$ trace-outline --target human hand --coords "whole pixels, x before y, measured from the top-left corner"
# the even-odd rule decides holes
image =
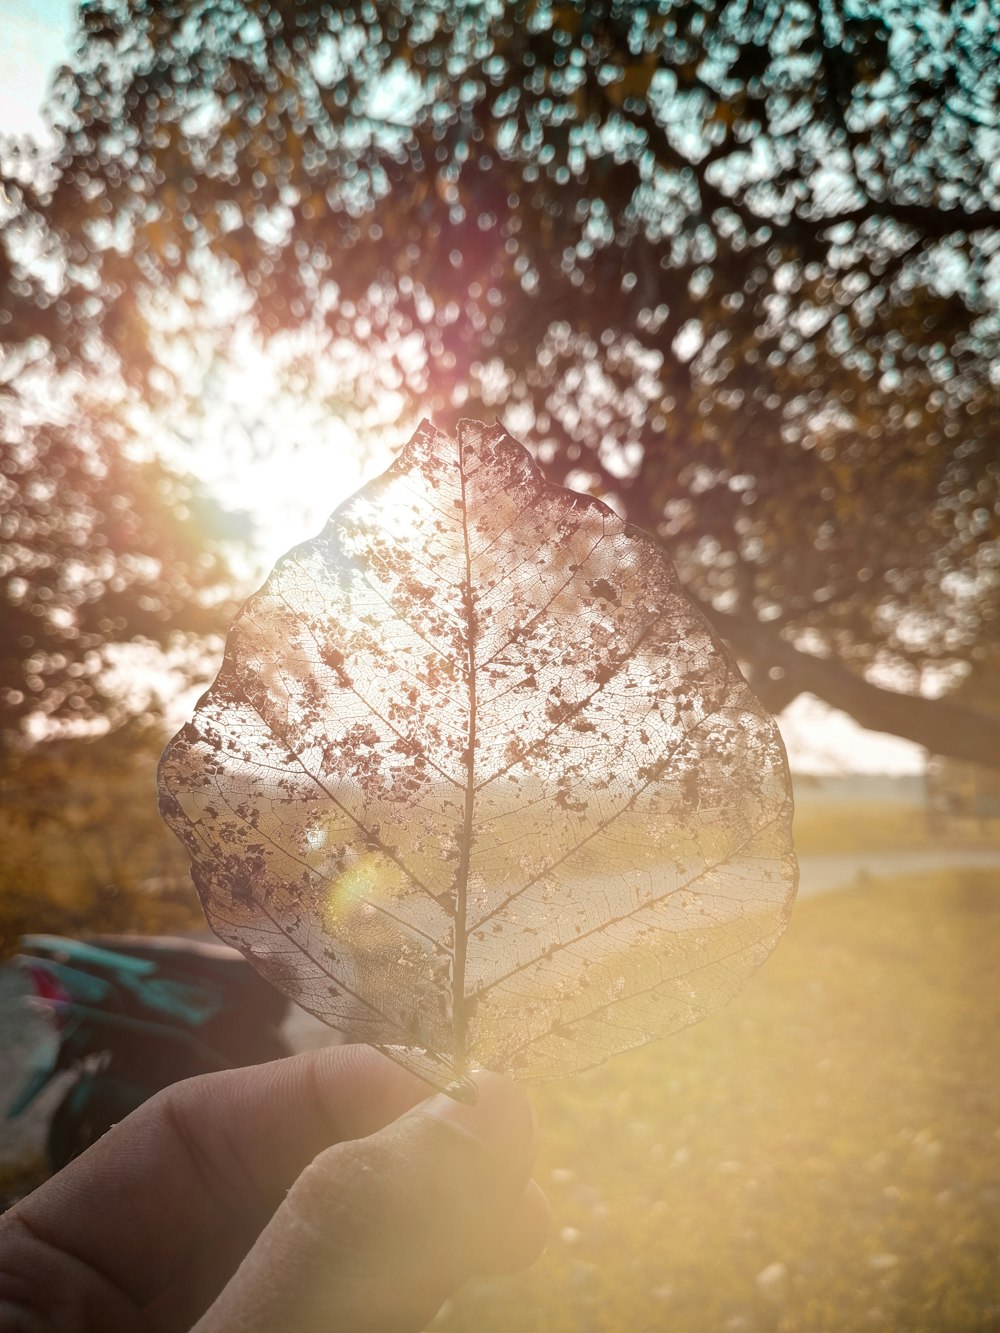
[[[0,1330],[4,1333],[67,1333],[84,1329],[112,1333],[170,1333],[195,1327],[199,1333],[416,1333],[471,1273],[513,1271],[534,1261],[544,1245],[548,1206],[530,1175],[536,1128],[529,1102],[519,1087],[494,1074],[475,1075],[480,1099],[471,1109],[442,1096],[427,1099],[427,1086],[368,1047],[342,1046],[269,1064],[191,1079],[157,1095],[98,1141],[91,1149],[0,1218]]]

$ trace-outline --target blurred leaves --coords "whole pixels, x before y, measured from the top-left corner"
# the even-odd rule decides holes
[[[285,3],[243,0],[200,3],[90,3],[78,57],[60,77],[51,106],[61,145],[50,178],[29,189],[23,170],[9,172],[3,336],[15,347],[40,336],[69,364],[102,338],[137,393],[158,396],[148,300],[192,282],[210,305],[216,273],[243,284],[265,335],[312,319],[371,353],[371,385],[394,384],[422,411],[488,413],[500,405],[554,479],[589,488],[662,537],[691,592],[731,639],[774,708],[808,688],[876,718],[887,682],[910,693],[952,681],[998,642],[999,220],[996,8],[927,17],[915,0],[852,8],[836,0],[680,0],[647,7],[597,3]],[[969,716],[937,731],[986,760],[1000,748]],[[927,743],[932,734],[888,699],[882,724]]]
[[[55,414],[21,396],[0,401],[7,443],[0,467],[0,729],[11,742],[27,720],[45,718],[44,732],[124,721],[131,707],[120,691],[109,688],[110,648],[126,643],[148,648],[176,648],[186,636],[219,635],[232,602],[232,585],[222,541],[243,535],[236,515],[228,515],[192,480],[177,475],[154,457],[138,458],[128,450],[128,433],[99,399],[70,393]]]

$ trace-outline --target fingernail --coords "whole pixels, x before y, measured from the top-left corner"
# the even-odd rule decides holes
[[[440,1120],[480,1141],[497,1157],[521,1159],[533,1156],[537,1132],[537,1123],[533,1107],[523,1089],[503,1076],[488,1072],[477,1072],[471,1076],[477,1087],[478,1096],[474,1105],[464,1104],[445,1094],[438,1094],[417,1106],[411,1114],[420,1114]]]

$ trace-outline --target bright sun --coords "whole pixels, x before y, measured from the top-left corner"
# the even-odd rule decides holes
[[[323,384],[321,364],[313,381],[291,375],[274,356],[249,337],[236,332],[226,360],[202,376],[196,416],[174,435],[163,451],[197,476],[227,508],[246,511],[255,523],[254,558],[266,569],[289,548],[316,534],[333,509],[391,462],[393,454],[388,444],[361,438],[347,422],[333,384]]]

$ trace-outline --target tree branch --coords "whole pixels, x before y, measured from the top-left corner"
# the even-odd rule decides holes
[[[768,668],[777,667],[784,673],[779,686],[786,701],[802,692],[812,693],[830,705],[843,710],[864,727],[896,735],[926,748],[930,753],[994,768],[1000,767],[1000,718],[944,699],[933,699],[904,693],[870,683],[834,659],[821,658],[797,649],[760,621],[733,613],[724,613],[703,605],[702,610],[735,651]]]

